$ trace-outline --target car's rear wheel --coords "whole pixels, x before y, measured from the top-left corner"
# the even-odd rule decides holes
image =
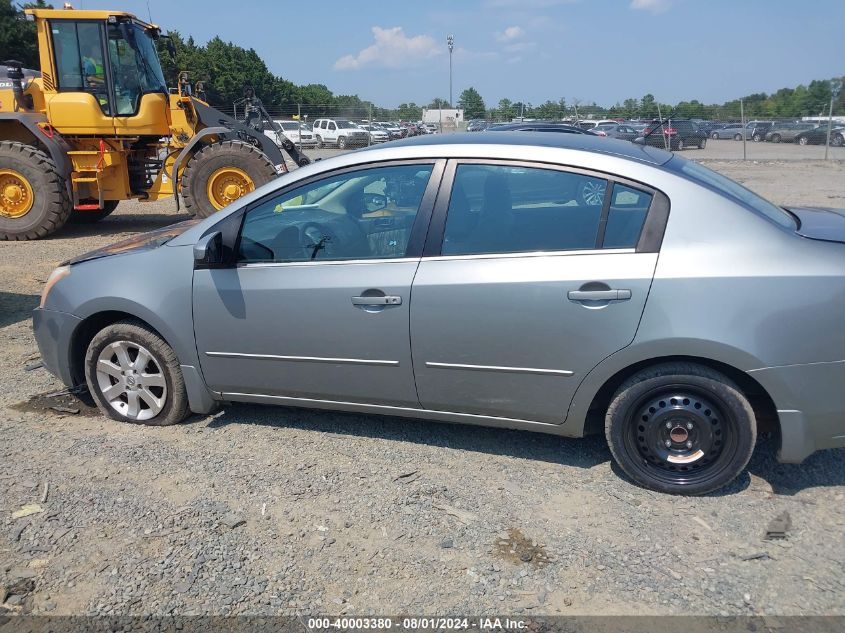
[[[734,135],[734,140],[738,141],[742,140],[742,135],[738,133]]]
[[[778,143],[782,142],[781,141],[781,136],[778,134],[773,134],[771,138],[771,142]]]
[[[763,139],[761,134],[757,133],[755,133],[754,135],[753,133],[752,140],[755,142],[761,142]]]
[[[707,140],[706,138],[702,138],[701,140],[700,138],[699,146],[698,144],[699,149],[705,149]]]
[[[318,135],[316,138],[316,147],[317,149],[321,149],[325,146],[324,145],[322,137]]]
[[[682,151],[685,149],[685,145],[683,139],[678,139],[676,146],[677,151]]]
[[[338,148],[341,149],[345,149],[347,144],[347,141],[345,136],[340,136],[337,141]]]
[[[841,134],[836,134],[831,136],[830,143],[832,146],[839,147],[843,146],[845,143],[845,137]]]
[[[807,136],[801,136],[799,137],[798,137],[797,141],[799,145],[806,145],[810,142]]]
[[[175,424],[183,420],[188,414],[187,392],[175,352],[161,337],[145,325],[135,320],[124,320],[108,326],[95,335],[88,347],[85,359],[85,375],[89,390],[97,405],[105,415],[122,422],[161,426]]]
[[[751,457],[756,439],[756,421],[749,402],[736,385],[724,375],[707,367],[689,363],[671,363],[650,368],[637,373],[622,384],[613,397],[606,415],[606,437],[612,453],[622,470],[638,484],[657,491],[675,494],[703,494],[722,488],[742,472]]]
[[[718,140],[720,137],[718,132],[712,132],[711,134],[711,138],[715,140]]]

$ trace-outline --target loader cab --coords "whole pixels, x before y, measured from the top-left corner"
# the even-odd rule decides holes
[[[157,27],[139,21],[129,14],[100,11],[30,9],[26,12],[34,17],[38,28],[41,63],[45,78],[44,84],[45,98],[52,125],[62,133],[72,134],[163,135],[168,133],[168,91],[156,49]]]

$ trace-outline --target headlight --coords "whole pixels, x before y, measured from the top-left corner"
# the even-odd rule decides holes
[[[52,271],[47,280],[41,295],[39,307],[44,308],[49,292],[56,283],[62,279],[70,275],[71,271],[71,267],[68,265],[58,267]]]

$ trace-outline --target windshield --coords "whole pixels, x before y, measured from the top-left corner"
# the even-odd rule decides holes
[[[156,51],[154,41],[150,33],[136,24],[124,22],[117,24],[109,24],[109,51],[115,83],[116,109],[118,115],[132,115],[138,111],[141,95],[145,93],[158,92],[167,93],[167,87]]]
[[[671,171],[678,173],[696,182],[716,191],[749,208],[764,216],[783,227],[791,229],[797,228],[792,215],[739,184],[720,174],[703,166],[699,163],[676,156],[666,163],[665,167]]]
[[[343,121],[341,120],[336,122],[339,129],[348,129],[357,128],[358,126],[354,123],[350,121]]]
[[[285,130],[291,130],[295,131],[301,129],[302,129],[302,125],[295,122],[281,122],[280,125]]]

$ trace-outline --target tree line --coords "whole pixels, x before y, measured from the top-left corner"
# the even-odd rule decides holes
[[[356,95],[334,94],[325,84],[298,85],[271,72],[257,52],[215,37],[203,45],[172,30],[168,36],[172,46],[162,37],[158,42],[158,49],[168,86],[177,86],[179,71],[187,71],[192,83],[202,80],[209,103],[224,110],[232,110],[232,104],[243,97],[245,87],[252,87],[272,114],[294,114],[299,106],[312,119],[325,115],[383,119],[421,120],[423,108],[450,108],[449,101],[438,97],[426,104],[402,103],[396,108],[381,107]],[[503,98],[493,107],[488,108],[479,92],[471,86],[460,93],[457,106],[465,110],[465,118],[507,121],[519,116],[542,119],[587,118],[647,118],[659,115],[723,120],[739,118],[740,99],[720,104],[705,104],[697,100],[685,101],[675,104],[661,103],[651,94],[625,100],[608,107],[578,100],[567,102],[565,98],[537,104]],[[807,85],[781,89],[771,94],[755,93],[742,98],[746,118],[789,118],[827,114],[832,92],[831,80],[813,80]],[[39,69],[35,24],[25,20],[22,9],[29,7],[50,7],[44,0],[19,5],[11,0],[0,0],[0,59],[18,58],[28,68]],[[845,94],[841,90],[834,105],[834,114],[845,115]],[[845,77],[836,78],[841,88]]]

